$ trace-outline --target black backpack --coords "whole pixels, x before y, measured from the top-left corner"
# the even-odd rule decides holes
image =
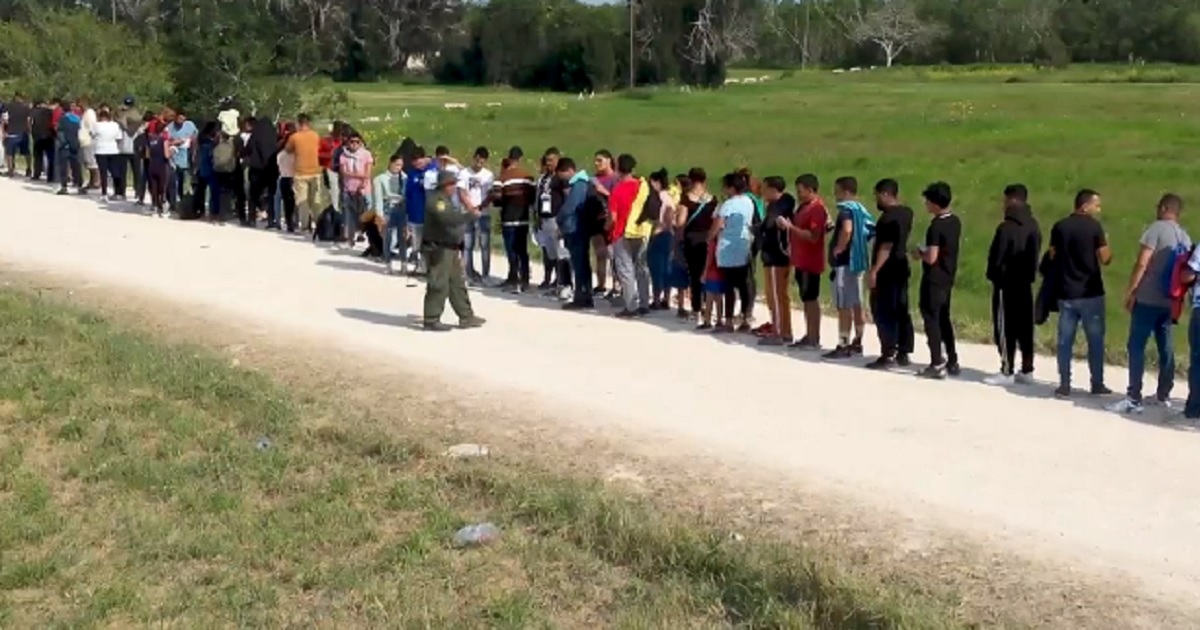
[[[344,223],[342,214],[330,206],[320,214],[315,227],[312,240],[317,241],[331,242],[342,240],[344,229]]]
[[[637,226],[647,221],[659,222],[662,210],[662,200],[660,194],[651,189],[650,193],[643,204],[642,210],[636,222]]]

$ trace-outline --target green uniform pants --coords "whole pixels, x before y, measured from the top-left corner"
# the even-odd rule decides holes
[[[445,304],[448,298],[453,310],[460,320],[473,317],[474,313],[470,302],[460,253],[456,250],[441,247],[431,246],[424,250],[427,273],[426,290],[424,301],[424,321],[428,323],[439,322],[445,308]]]

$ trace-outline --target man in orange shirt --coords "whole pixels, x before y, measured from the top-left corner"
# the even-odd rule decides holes
[[[306,114],[299,114],[297,121],[298,127],[296,132],[289,136],[284,149],[295,157],[295,175],[293,179],[293,189],[301,223],[305,230],[312,229],[319,214],[323,209],[321,205],[323,200],[322,169],[319,158],[319,152],[321,140],[319,136],[311,127],[310,117]]]
[[[802,350],[820,350],[820,332],[821,314],[819,301],[820,287],[826,264],[825,235],[829,218],[828,211],[819,195],[819,181],[814,174],[804,174],[795,179],[796,195],[799,205],[791,221],[781,216],[777,220],[778,224],[789,233],[791,262],[793,266],[806,321],[806,334],[790,346]]]

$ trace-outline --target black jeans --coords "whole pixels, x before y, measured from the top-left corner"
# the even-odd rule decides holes
[[[923,281],[920,288],[919,305],[929,346],[932,365],[957,364],[958,358],[953,327],[951,319],[951,309],[952,287],[931,286]],[[943,345],[945,350],[943,355]]]
[[[708,248],[707,242],[697,242],[685,241],[683,246],[684,256],[688,274],[691,306],[694,313],[700,313],[703,307],[704,290],[703,283],[704,270],[707,264]]]
[[[287,229],[293,232],[297,227],[295,192],[293,186],[293,178],[289,177],[280,177],[278,180],[278,191],[280,196],[282,211]],[[275,221],[278,222],[280,218],[274,217]]]
[[[125,156],[118,154],[109,154],[105,155],[96,155],[99,174],[101,194],[105,195],[109,194],[109,184],[111,180],[113,195],[123,195],[125,188]]]
[[[55,142],[54,138],[47,138],[33,141],[33,179],[40,179],[45,172],[47,182],[51,182],[55,181],[56,172],[55,167]]]
[[[894,358],[898,354],[910,354],[914,352],[915,332],[909,304],[909,278],[897,279],[878,278],[875,290],[870,292],[870,307],[876,326],[881,346],[882,356]]]
[[[78,146],[60,145],[57,149],[56,156],[57,180],[64,191],[69,183],[74,183],[76,187],[83,189],[82,165]]]
[[[121,154],[121,158],[124,163],[128,179],[132,179],[132,187],[134,192],[135,198],[141,199],[146,188],[145,177],[145,172],[143,166],[143,160],[133,154]],[[125,196],[127,191],[123,185],[121,188],[116,191],[118,195]]]
[[[754,304],[751,296],[750,273],[751,266],[747,264],[739,267],[724,267],[720,268],[724,290],[724,304],[726,321],[730,321],[733,315],[736,299],[741,299],[742,315],[746,320],[751,316]]]
[[[1032,285],[1002,287],[994,286],[992,300],[993,338],[1001,357],[1001,372],[1010,376],[1015,371],[1014,360],[1017,350],[1021,352],[1021,372],[1027,374],[1032,373],[1034,369],[1034,334],[1035,330],[1033,294]]]
[[[508,280],[516,283],[522,287],[528,286],[530,277],[530,258],[528,249],[529,233],[530,226],[526,224],[502,225],[502,236],[509,266]]]
[[[253,217],[247,217],[247,198],[245,186],[244,171],[241,167],[232,172],[216,174],[222,194],[232,195],[237,217],[242,224],[253,223]]]
[[[248,168],[249,186],[248,206],[251,213],[256,213],[262,211],[270,215],[273,208],[273,198],[278,179],[278,172],[276,168],[268,167],[264,168]]]
[[[569,251],[571,268],[574,274],[574,283],[575,287],[574,302],[589,305],[593,303],[593,272],[591,264],[591,237],[582,231],[564,236]]]

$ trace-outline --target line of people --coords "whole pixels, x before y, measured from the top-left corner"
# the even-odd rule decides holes
[[[492,234],[500,232],[509,273],[496,287],[518,293],[531,291],[530,240],[541,251],[544,273],[538,289],[563,301],[565,310],[593,309],[601,297],[617,306],[616,317],[631,319],[670,309],[712,334],[755,333],[761,345],[813,351],[822,349],[820,295],[826,285],[838,319],[838,342],[822,356],[831,361],[861,357],[868,310],[875,323],[882,354],[865,366],[885,370],[911,365],[916,334],[909,300],[913,265],[920,264],[918,306],[931,356],[921,375],[940,379],[960,373],[952,311],[962,232],[950,185],[936,181],[920,193],[931,221],[919,246],[909,247],[915,212],[901,202],[899,182],[884,178],[873,187],[874,214],[860,201],[858,180],[843,176],[833,182],[833,211],[825,204],[817,175],[804,173],[789,184],[780,176],[757,178],[746,168],[725,174],[715,195],[701,167],[672,177],[663,169],[642,177],[634,156],[599,150],[592,157],[593,173],[552,147],[542,154],[536,174],[527,169],[521,148],[509,149],[496,174],[489,168],[490,151],[480,146],[463,165],[442,145],[431,155],[407,138],[376,176],[374,157],[361,135],[339,122],[323,137],[304,114],[293,124],[242,118],[230,98],[222,102],[217,119],[198,128],[180,111],[139,114],[131,96],[116,110],[90,107],[85,100],[28,103],[20,95],[3,106],[2,119],[8,174],[16,175],[16,158],[25,157],[25,175],[88,189],[123,200],[131,174],[138,203],[149,191],[152,212],[221,216],[231,202],[242,224],[321,234],[330,228],[321,221],[332,216],[333,233],[322,236],[350,248],[367,240],[364,255],[378,257],[392,274],[429,275],[429,252],[440,247],[453,253],[438,259],[459,261],[450,277],[441,266],[430,303],[445,301],[460,270],[465,285],[488,286]],[[1032,383],[1035,327],[1057,312],[1059,397],[1072,396],[1072,354],[1079,327],[1084,329],[1092,395],[1105,395],[1105,291],[1101,270],[1113,258],[1100,221],[1101,196],[1093,190],[1079,191],[1071,214],[1055,223],[1045,247],[1024,186],[1016,183],[1003,190],[1003,214],[988,252],[987,278],[993,286],[994,337],[1002,364],[991,385]],[[1166,194],[1156,208],[1157,217],[1143,235],[1123,303],[1132,315],[1128,339],[1129,389],[1110,409],[1139,414],[1147,404],[1169,404],[1175,378],[1172,333],[1200,267],[1179,217],[1184,201]],[[1154,397],[1142,397],[1146,345],[1152,336],[1158,348],[1159,377]],[[1200,325],[1194,316],[1188,335],[1192,349],[1191,390],[1200,394]],[[770,321],[754,327],[759,267]],[[794,332],[791,315],[792,282],[801,303],[805,326]],[[1200,419],[1200,397],[1190,395],[1183,415]],[[426,313],[429,326],[440,329],[440,308]],[[430,242],[426,230],[432,220],[439,240]],[[469,311],[462,321],[482,322]]]

